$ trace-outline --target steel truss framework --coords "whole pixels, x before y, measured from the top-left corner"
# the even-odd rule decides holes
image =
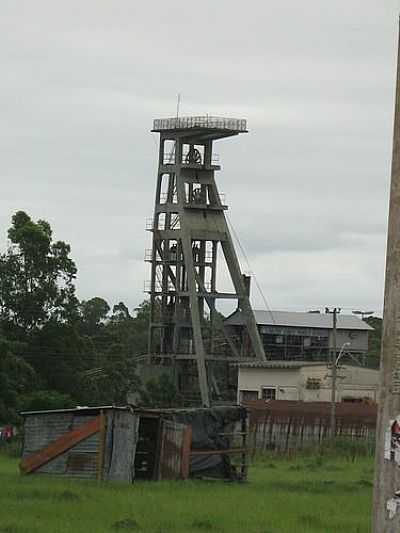
[[[217,299],[235,299],[244,316],[248,335],[248,352],[239,354],[233,340],[226,333],[226,341],[233,359],[256,357],[264,361],[265,354],[249,299],[246,285],[233,244],[224,213],[228,207],[222,203],[213,174],[221,168],[213,163],[212,149],[214,140],[235,136],[245,130],[245,120],[219,119],[211,123],[204,116],[202,121],[197,120],[167,119],[155,121],[153,131],[160,133],[159,158],[154,215],[150,228],[153,234],[152,251],[145,256],[151,264],[151,278],[148,288],[151,305],[148,350],[150,356],[171,358],[176,366],[191,362],[196,362],[202,405],[210,406],[210,388],[215,380],[211,372],[207,372],[207,360],[224,360],[217,345],[218,340],[215,332],[217,315],[216,304]],[[217,259],[219,248],[223,252],[234,289],[233,293],[219,292],[217,286]]]

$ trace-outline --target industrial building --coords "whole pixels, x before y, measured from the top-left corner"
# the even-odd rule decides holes
[[[269,361],[267,362],[248,362],[239,364],[238,379],[238,401],[243,402],[260,399],[269,400],[284,400],[312,402],[331,401],[331,371],[327,364],[315,362],[297,361]],[[367,401],[376,402],[380,371],[359,366],[343,365],[338,368],[336,391],[336,398],[338,402],[352,402]]]
[[[333,325],[332,316],[326,313],[308,312],[260,311],[254,310],[255,317],[266,355],[269,360],[284,361],[327,361],[333,346]],[[337,321],[336,343],[337,351],[344,349],[346,353],[355,357],[362,364],[368,352],[368,335],[373,329],[364,321],[354,315],[338,314]],[[238,310],[225,320],[225,329],[237,345],[237,350],[242,353],[246,350],[247,340],[242,313]]]

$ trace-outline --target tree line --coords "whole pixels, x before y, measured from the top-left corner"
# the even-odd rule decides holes
[[[43,220],[34,221],[26,212],[18,211],[12,218],[8,234],[9,243],[6,251],[0,254],[0,423],[9,423],[17,420],[18,412],[25,409],[50,409],[80,405],[125,404],[127,392],[139,390],[141,383],[135,371],[134,357],[146,352],[149,309],[148,301],[142,302],[133,316],[125,304],[120,302],[111,308],[106,300],[98,296],[82,301],[77,297],[75,285],[77,267],[72,258],[69,244],[54,239],[50,224]]]

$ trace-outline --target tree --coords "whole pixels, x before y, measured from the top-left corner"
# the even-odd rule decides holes
[[[99,297],[95,297],[87,301],[82,301],[80,305],[82,326],[82,329],[85,334],[92,335],[96,334],[105,321],[110,310],[110,307],[107,302],[103,298]]]
[[[0,416],[9,418],[15,415],[18,406],[40,406],[46,408],[79,404],[95,405],[101,403],[126,403],[126,393],[139,390],[140,381],[135,371],[135,356],[146,352],[149,311],[149,302],[142,302],[134,317],[122,301],[114,306],[110,317],[110,305],[99,296],[80,302],[76,298],[74,282],[78,271],[70,256],[70,246],[62,241],[54,241],[50,224],[43,220],[34,221],[26,212],[18,211],[13,217],[8,234],[10,245],[5,253],[0,253],[0,338],[7,338],[8,348],[0,351]]]
[[[37,377],[33,368],[22,357],[15,355],[12,350],[19,347],[11,343],[0,337],[0,422],[5,423],[13,423],[17,420],[18,400],[20,395],[28,393],[35,385]]]
[[[53,390],[39,390],[28,394],[22,395],[19,399],[18,403],[19,405],[19,409],[27,411],[61,409],[72,408],[76,407],[76,404],[69,395],[63,394]]]
[[[113,314],[109,320],[98,321],[97,330],[93,329],[90,336],[96,355],[96,365],[84,373],[88,388],[91,390],[91,395],[97,398],[99,402],[126,403],[126,393],[136,391],[140,388],[140,380],[136,372],[135,357],[145,352],[147,344],[148,308],[147,302],[143,302],[137,310],[137,316],[133,318],[124,302],[119,302],[113,309]]]
[[[71,321],[77,318],[78,304],[73,283],[77,270],[74,262],[69,256],[71,246],[61,241],[53,242],[51,228],[47,221],[39,220],[35,223],[24,211],[18,211],[12,218],[12,225],[8,232],[11,245],[6,253],[0,255],[0,316],[3,321],[9,321],[17,327],[27,331],[42,326],[50,320],[65,322]]]
[[[179,405],[179,401],[180,399],[175,385],[172,379],[165,373],[156,378],[149,379],[144,389],[141,393],[143,405],[151,407],[171,407]]]
[[[119,302],[118,304],[114,305],[111,320],[118,323],[132,318],[127,307],[123,302]]]
[[[369,339],[368,356],[367,364],[375,368],[379,366],[381,348],[382,332],[382,328],[383,322],[382,318],[370,316],[372,317],[366,317],[365,322],[373,328],[373,331],[370,331],[368,337]]]

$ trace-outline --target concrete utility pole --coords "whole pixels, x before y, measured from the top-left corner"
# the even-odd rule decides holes
[[[325,312],[333,315],[332,345],[331,352],[331,359],[332,371],[331,378],[332,382],[331,391],[331,402],[330,425],[330,437],[335,439],[336,433],[336,397],[337,375],[336,352],[337,354],[337,314],[340,314],[341,309],[335,307],[331,312],[328,307]]]
[[[398,54],[397,80],[394,126],[388,231],[383,330],[381,354],[380,393],[379,397],[376,450],[373,523],[373,533],[398,533],[400,529],[400,498],[399,494],[400,484],[400,378],[400,65],[400,54]]]

